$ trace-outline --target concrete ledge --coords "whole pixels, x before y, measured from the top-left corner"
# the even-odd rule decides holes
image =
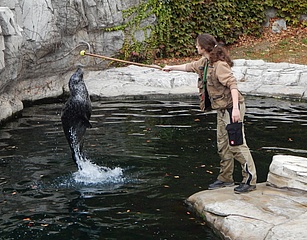
[[[166,95],[193,96],[198,99],[197,78],[197,74],[177,71],[165,72],[156,69],[132,66],[113,68],[101,71],[89,71],[84,69],[85,74],[84,78],[90,94],[93,99],[116,98],[122,98],[134,96],[157,96]],[[303,65],[284,63],[268,63],[261,60],[248,60],[240,59],[234,61],[235,65],[233,68],[234,74],[238,81],[238,85],[240,90],[243,94],[250,95],[285,98],[290,98],[307,100],[306,92],[307,86],[307,66]],[[56,98],[68,92],[67,82],[75,70],[63,74],[56,74],[53,76],[44,76],[37,78],[25,79],[8,87],[7,94],[17,101],[35,101],[50,98]],[[0,113],[0,120],[7,118],[7,114]]]
[[[275,188],[268,186],[265,183],[257,184],[257,190],[246,194],[234,194],[233,188],[227,188],[215,190],[208,190],[197,193],[191,196],[187,200],[188,204],[214,229],[216,233],[224,239],[241,240],[251,239],[258,240],[280,240],[307,239],[307,233],[305,227],[307,223],[307,199],[302,192],[290,191]]]
[[[307,191],[300,190],[302,186],[302,182],[306,182],[306,176],[307,168],[306,166],[307,158],[281,155],[276,155],[273,159],[270,169],[274,173],[274,177],[268,177],[268,183],[283,187],[283,189],[270,186],[266,183],[257,184],[257,190],[251,192],[246,194],[235,194],[232,187],[213,190],[202,191],[194,194],[187,199],[188,205],[202,217],[213,230],[224,239],[233,240],[244,240],[248,239],[261,240],[280,240],[307,239],[307,233],[306,229],[307,219]],[[294,181],[298,178],[302,181]],[[273,175],[270,171],[269,175]]]

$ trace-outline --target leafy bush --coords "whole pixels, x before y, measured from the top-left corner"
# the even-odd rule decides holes
[[[261,34],[262,26],[265,20],[265,9],[269,7],[273,7],[277,9],[279,16],[294,24],[298,23],[298,17],[302,12],[307,13],[307,4],[306,0],[265,0],[263,4],[259,4],[259,0],[246,0],[242,1],[234,0],[148,0],[139,5],[129,9],[124,12],[124,17],[128,20],[125,25],[105,30],[124,30],[125,34],[125,43],[121,53],[124,59],[128,59],[137,55],[139,59],[145,59],[169,57],[177,57],[190,56],[196,54],[195,39],[200,33],[206,32],[216,37],[218,41],[228,44],[234,43],[241,34],[258,36]],[[157,17],[156,24],[148,26],[142,26],[142,21],[153,14]],[[137,42],[134,37],[134,33],[141,30],[148,35],[144,42]]]
[[[259,4],[257,0],[247,0],[243,1],[231,0],[210,0],[204,1],[194,0],[190,1],[180,0],[169,0],[169,6],[172,12],[171,19],[171,24],[170,31],[172,34],[169,44],[170,52],[169,50],[170,56],[186,56],[195,53],[195,45],[194,40],[198,34],[206,32],[211,34],[221,41],[226,44],[234,43],[241,34],[250,34],[259,35],[261,32],[261,28],[262,24],[265,19],[263,5]]]
[[[307,1],[305,0],[265,0],[264,4],[265,6],[275,8],[277,11],[277,16],[284,19],[288,22],[288,24],[296,25],[300,24],[300,23],[299,19],[302,14],[307,14]],[[307,22],[302,22],[303,25],[307,26]]]

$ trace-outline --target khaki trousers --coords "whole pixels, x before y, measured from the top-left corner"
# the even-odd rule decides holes
[[[230,113],[226,110],[217,110],[217,143],[218,153],[221,159],[220,164],[220,171],[219,175],[217,179],[224,182],[234,182],[233,177],[234,163],[234,159],[240,162],[242,169],[242,175],[243,177],[242,182],[251,185],[255,185],[257,180],[256,170],[254,162],[252,156],[248,147],[246,143],[244,131],[244,126],[242,125],[243,140],[243,144],[238,146],[229,146],[228,134],[225,126],[230,123]],[[243,102],[240,106],[240,113],[241,121],[243,121],[246,109]]]

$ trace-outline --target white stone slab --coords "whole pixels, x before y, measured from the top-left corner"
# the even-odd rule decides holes
[[[272,162],[270,166],[268,177],[267,179],[268,183],[279,188],[286,188],[293,189],[302,190],[307,192],[307,159],[302,157],[287,155],[277,155],[273,157]]]
[[[202,216],[208,225],[220,233],[223,239],[234,240],[258,239],[265,240],[280,240],[307,239],[307,231],[305,231],[307,220],[306,216],[307,208],[307,195],[300,192],[274,188],[263,183],[258,185],[256,190],[246,194],[235,194],[232,187],[225,188],[214,190],[206,190],[194,194],[187,199],[187,203],[201,216]]]

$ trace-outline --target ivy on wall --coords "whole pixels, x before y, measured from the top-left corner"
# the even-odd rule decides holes
[[[169,6],[164,1],[158,0],[149,0],[138,5],[123,11],[123,18],[128,20],[123,25],[104,29],[104,31],[116,31],[120,30],[124,31],[125,35],[124,43],[119,57],[132,61],[141,62],[146,62],[150,61],[158,55],[162,58],[161,49],[168,45],[170,38],[170,33],[169,28],[171,24],[171,14]],[[144,20],[151,16],[156,16],[156,21],[154,25],[142,24]],[[136,32],[140,32],[141,30],[145,36],[145,41],[139,42],[135,37]],[[167,55],[163,55],[165,58]]]
[[[307,13],[307,0],[266,0],[260,5],[258,0],[192,0],[188,1],[184,0],[148,0],[139,5],[131,8],[123,12],[126,24],[117,27],[106,29],[106,31],[123,30],[125,34],[125,42],[121,52],[120,57],[133,61],[144,62],[152,60],[154,58],[190,56],[196,54],[195,42],[195,38],[201,33],[205,32],[213,35],[220,41],[226,44],[231,44],[235,42],[240,35],[260,35],[265,18],[265,9],[272,7],[276,8],[278,16],[284,18],[288,23],[295,24],[299,23],[298,16],[303,13]],[[154,25],[142,25],[143,20],[153,15],[157,17]],[[145,41],[139,42],[135,39],[135,35],[136,31],[143,31],[145,35]]]
[[[265,3],[264,1],[265,6],[275,8],[277,11],[277,16],[281,18],[285,19],[288,24],[297,25],[301,23],[303,26],[307,27],[307,21],[301,22],[300,21],[300,16],[304,14],[307,15],[307,1],[305,0],[265,0]]]
[[[265,19],[264,14],[264,9],[263,5],[259,4],[257,0],[247,0],[243,1],[233,0],[208,0],[204,1],[194,0],[190,1],[180,0],[169,0],[172,9],[171,28],[172,35],[169,55],[174,57],[179,56],[186,56],[195,53],[195,44],[194,40],[198,34],[205,32],[211,34],[226,44],[230,44],[236,41],[241,34],[249,34],[260,35],[262,23]]]

